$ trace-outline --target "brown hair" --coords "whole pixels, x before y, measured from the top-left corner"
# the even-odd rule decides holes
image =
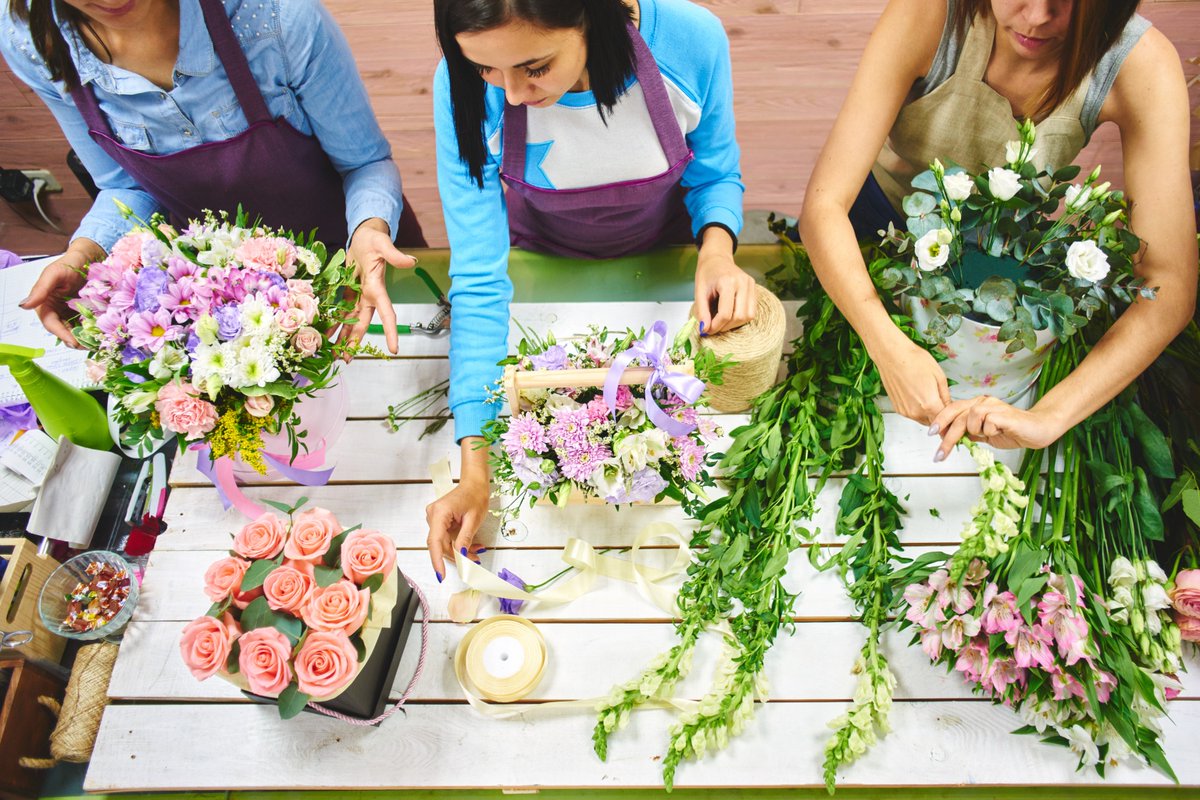
[[[1037,103],[1033,117],[1043,117],[1063,103],[1081,84],[1085,78],[1096,66],[1101,58],[1114,44],[1137,9],[1140,0],[1074,0],[1070,24],[1057,75],[1045,88]],[[991,14],[991,0],[957,0],[952,22],[961,40],[977,16]]]
[[[79,87],[80,83],[77,69],[71,57],[70,49],[56,20],[54,6],[57,0],[9,0],[9,12],[12,17],[27,24],[33,44],[49,70],[51,79],[63,82],[68,90]],[[92,28],[89,20],[81,11],[64,3],[57,6],[57,17],[77,31],[85,27],[97,42],[103,43]]]

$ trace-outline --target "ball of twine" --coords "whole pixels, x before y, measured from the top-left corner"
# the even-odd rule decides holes
[[[21,766],[32,769],[49,769],[58,762],[87,763],[91,757],[103,713],[109,702],[107,692],[119,646],[111,643],[98,643],[81,647],[76,656],[61,706],[54,698],[42,696],[37,699],[59,718],[51,737],[50,748],[52,759],[21,758]]]
[[[708,386],[708,394],[712,408],[724,414],[744,411],[749,408],[753,400],[776,384],[786,335],[786,318],[782,302],[766,288],[756,285],[756,311],[753,319],[739,328],[713,335],[703,337],[693,336],[693,343],[713,352],[718,357],[731,356],[735,362],[725,367],[722,384]]]

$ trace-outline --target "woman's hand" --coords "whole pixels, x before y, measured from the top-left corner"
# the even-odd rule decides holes
[[[737,266],[733,258],[733,240],[727,231],[717,226],[712,226],[704,230],[704,238],[698,254],[695,282],[695,312],[704,334],[713,334],[739,327],[753,319],[757,306],[756,285],[754,279]]]
[[[452,563],[457,552],[475,560],[486,548],[473,544],[474,535],[487,515],[490,489],[486,449],[479,446],[483,441],[478,437],[466,437],[461,441],[462,473],[459,484],[451,491],[428,506],[426,512],[429,529],[427,544],[433,569],[440,584],[445,576],[444,560],[449,559]]]
[[[939,364],[927,350],[911,341],[896,329],[898,335],[880,356],[870,353],[880,372],[885,390],[896,412],[923,425],[930,425],[950,401],[948,382]]]
[[[80,238],[73,241],[61,258],[45,267],[27,297],[18,303],[21,308],[35,310],[44,327],[67,345],[77,349],[82,349],[73,334],[68,320],[75,314],[67,305],[68,301],[75,298],[85,283],[87,267],[92,263],[103,260],[106,255],[102,247],[92,240]]]
[[[964,435],[977,442],[982,442],[1001,449],[1022,448],[1043,449],[1064,435],[1065,429],[1055,415],[1035,407],[1029,410],[1019,409],[992,396],[980,396],[949,403],[935,418],[930,429],[930,435],[941,435],[941,442],[934,457],[935,462],[942,461]]]
[[[389,351],[395,355],[398,351],[398,338],[395,313],[386,287],[386,271],[389,264],[398,268],[411,268],[417,264],[416,259],[401,252],[394,246],[387,222],[378,218],[371,218],[360,224],[351,238],[347,253],[348,261],[354,266],[362,287],[353,315],[356,321],[352,326],[343,326],[338,340],[356,343],[362,340],[375,313],[379,314]]]

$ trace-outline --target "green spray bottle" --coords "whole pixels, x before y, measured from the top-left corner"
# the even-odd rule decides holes
[[[57,441],[59,436],[64,436],[73,443],[88,448],[107,451],[113,446],[105,411],[93,397],[39,367],[33,360],[43,355],[45,350],[12,345],[0,344],[0,363],[8,367],[13,377],[21,387],[48,435]]]

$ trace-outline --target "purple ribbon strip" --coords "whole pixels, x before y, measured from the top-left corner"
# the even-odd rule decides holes
[[[234,505],[247,517],[254,518],[264,513],[264,509],[244,495],[237,486],[233,473],[232,460],[225,456],[214,461],[211,455],[211,448],[204,443],[191,446],[197,453],[197,468],[216,488],[225,510]],[[284,456],[263,452],[264,459],[282,475],[293,482],[306,486],[326,485],[334,471],[332,467],[322,470],[310,468],[324,463],[325,447],[323,441],[321,446],[306,454],[299,454],[293,463]]]
[[[615,418],[616,406],[616,394],[625,370],[635,358],[643,358],[654,370],[645,384],[646,412],[648,417],[653,424],[673,437],[683,436],[695,429],[696,425],[676,420],[660,408],[652,393],[655,385],[663,385],[689,405],[695,403],[706,388],[703,382],[692,376],[677,372],[670,372],[666,323],[661,320],[654,323],[643,339],[636,341],[625,351],[615,356],[605,381],[603,398]]]

